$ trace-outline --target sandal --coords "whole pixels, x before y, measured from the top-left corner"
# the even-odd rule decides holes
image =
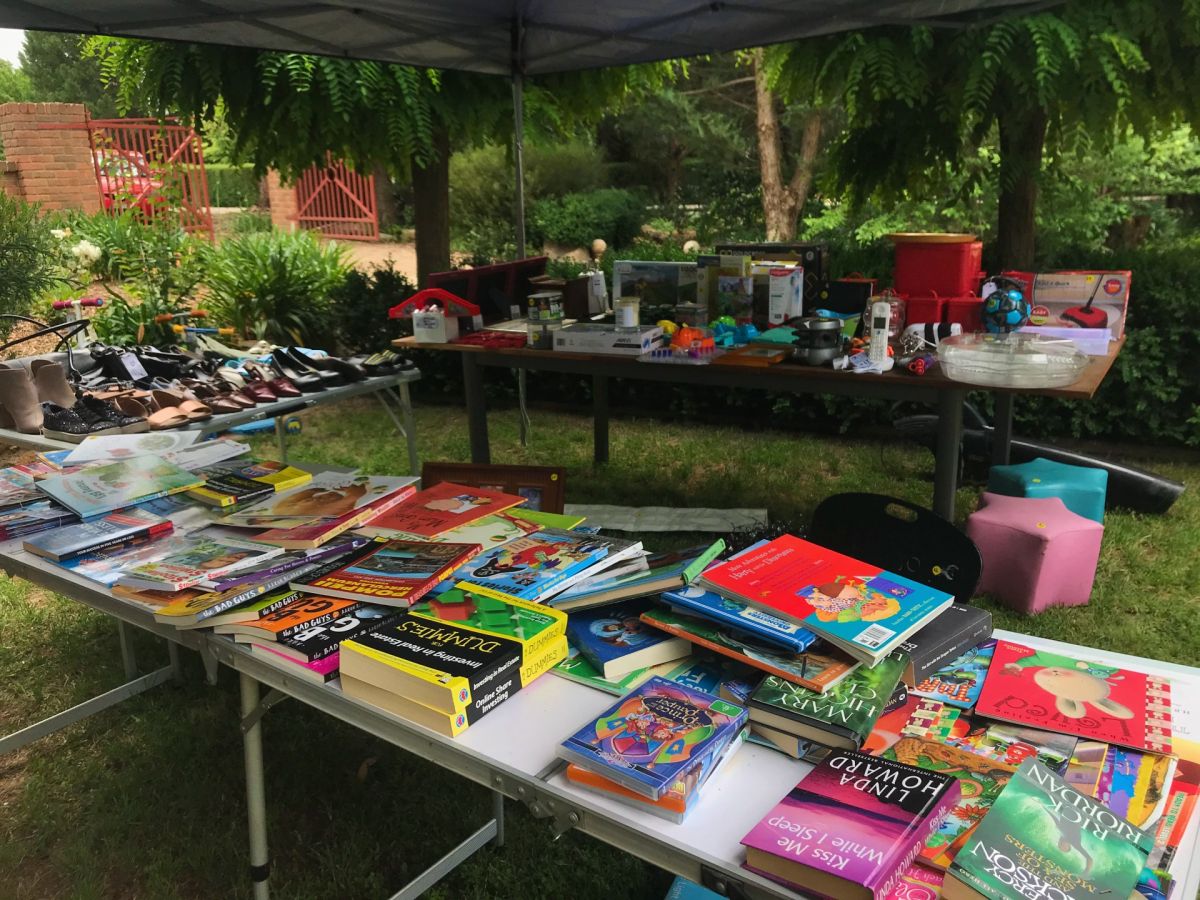
[[[204,421],[212,418],[212,409],[193,397],[188,398],[185,392],[162,390],[153,390],[151,396],[152,401],[155,405],[157,410],[172,410],[187,417],[187,421],[192,422]]]

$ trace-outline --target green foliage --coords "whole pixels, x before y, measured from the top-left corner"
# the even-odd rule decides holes
[[[401,273],[395,270],[393,261],[389,260],[384,265],[373,268],[370,272],[352,269],[347,272],[342,282],[330,292],[331,315],[339,344],[344,349],[357,352],[374,352],[386,347],[391,339],[402,336],[401,320],[388,319],[388,310],[413,295],[418,288]]]
[[[320,347],[331,344],[329,329],[330,293],[343,281],[348,268],[345,248],[333,242],[323,243],[307,231],[237,234],[206,250],[206,304],[219,323],[232,325],[243,336],[267,339],[282,344],[301,344]]]
[[[0,60],[0,103],[29,101],[32,97],[32,86],[27,74],[20,69],[14,68],[12,64],[6,60]]]
[[[232,234],[243,234],[269,232],[273,230],[273,226],[269,212],[253,209],[244,209],[233,217],[230,223],[230,230]]]
[[[260,193],[260,178],[256,174],[252,165],[240,164],[210,163],[205,166],[210,202],[213,207],[249,207],[258,205]]]
[[[58,285],[55,264],[58,250],[48,222],[41,218],[38,207],[0,192],[0,314],[27,315],[38,298]],[[13,327],[11,320],[0,318],[0,337],[6,337]]]
[[[633,192],[616,188],[608,188],[594,191],[572,194],[540,201],[531,208],[529,235],[536,242],[551,242],[568,247],[588,247],[596,237],[604,240],[614,249],[628,246],[638,234],[646,216],[644,200]]]
[[[86,54],[83,47],[87,37],[75,34],[27,30],[24,36],[24,43],[19,55],[20,71],[29,82],[29,96],[21,98],[37,102],[55,102],[84,103],[93,118],[112,118],[118,115],[115,92],[104,84],[97,61]],[[139,115],[143,105],[135,100],[123,114]]]

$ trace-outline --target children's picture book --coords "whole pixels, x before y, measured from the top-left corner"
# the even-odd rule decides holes
[[[914,687],[953,660],[991,637],[993,626],[991,611],[964,603],[955,603],[900,644],[899,650],[904,653],[909,662],[902,679],[910,687]]]
[[[525,600],[544,600],[601,567],[613,564],[641,552],[641,543],[558,529],[543,529],[483,552],[460,567],[452,580],[487,587]]]
[[[871,665],[893,652],[905,640],[953,604],[953,596],[790,535],[784,535],[707,570],[697,581],[706,588],[803,626]]]
[[[387,621],[395,619],[405,614],[393,608],[363,603],[344,611],[336,618],[320,624],[310,625],[273,643],[272,648],[278,653],[303,663],[319,661],[339,651],[341,643]]]
[[[604,677],[612,679],[646,667],[684,658],[692,652],[692,645],[688,640],[647,625],[640,617],[650,608],[653,600],[637,599],[571,614],[567,628],[569,639]]]
[[[260,586],[222,592],[208,592],[197,589],[191,589],[178,592],[136,591],[117,585],[112,592],[134,599],[150,597],[176,597],[174,601],[161,605],[155,610],[156,620],[183,629],[210,627],[269,615],[300,597],[299,593],[286,588],[281,589],[269,582]]]
[[[1063,777],[1067,784],[1074,790],[1084,795],[1094,797],[1105,762],[1110,749],[1108,744],[1098,741],[1081,740],[1076,745]]]
[[[274,494],[228,516],[226,523],[248,527],[285,529],[310,524],[314,518],[336,519],[360,509],[398,490],[415,485],[418,479],[410,477],[370,476],[354,473],[320,472],[304,485]]]
[[[1043,763],[1060,775],[1064,774],[1079,742],[1074,736],[1023,726],[995,723],[990,723],[985,730],[985,743],[988,748],[995,748],[1002,753],[1004,761],[1015,766],[1029,756],[1035,756]],[[981,748],[977,745],[974,749],[979,753]]]
[[[694,766],[698,771],[731,740],[733,734],[742,729],[746,720],[746,709],[705,693],[656,676],[621,698],[601,715],[581,728],[558,747],[559,756],[652,800],[657,800]]]
[[[103,435],[86,437],[60,461],[64,467],[100,461],[115,461],[146,456],[159,456],[168,452],[182,450],[194,444],[200,436],[200,431],[157,431],[157,432],[133,435]]]
[[[914,694],[941,701],[956,707],[969,710],[974,706],[982,690],[996,645],[995,640],[987,640],[977,646],[970,648],[941,668],[928,675],[911,689]]]
[[[206,479],[205,484],[188,492],[188,496],[207,505],[223,508],[255,500],[306,484],[313,478],[310,473],[276,460],[260,460],[254,462],[218,465],[201,471]]]
[[[1014,879],[1019,875],[1024,896],[1070,897],[1076,900],[1109,900],[1131,896],[1154,843],[1152,837],[1092,799],[1071,789],[1064,781],[1035,759],[1024,761],[956,855],[947,872],[943,894],[949,900],[978,897],[1001,900],[1013,897]]]
[[[172,521],[140,509],[136,508],[121,512],[112,513],[99,519],[59,528],[48,534],[40,534],[23,542],[23,549],[27,552],[57,562],[89,552],[129,546],[170,535],[174,528]]]
[[[903,737],[882,755],[890,759],[923,769],[950,775],[960,782],[961,802],[952,807],[940,827],[928,837],[918,856],[918,862],[942,870],[946,869],[961,846],[967,834],[984,816],[1017,767],[988,759],[963,748],[916,738]]]
[[[394,606],[408,606],[417,601],[464,562],[477,554],[481,548],[476,544],[438,543],[400,539],[377,538],[355,554],[339,568],[316,577],[308,577],[292,582],[296,589],[310,593],[365,601]]]
[[[557,608],[573,611],[623,600],[682,588],[695,577],[718,555],[724,550],[725,544],[722,538],[710,545],[688,548],[684,550],[653,554],[645,558],[644,568],[616,575],[601,572],[598,576],[571,587],[554,596],[549,602]]]
[[[502,545],[516,538],[537,530],[540,526],[506,512],[486,516],[474,522],[456,527],[429,539],[435,542],[479,544],[482,550]],[[389,537],[397,536],[393,529],[381,528],[371,524],[358,529],[359,533],[370,536]]]
[[[251,542],[203,537],[185,538],[183,544],[167,557],[137,565],[121,573],[117,580],[120,584],[136,589],[167,590],[180,590],[200,585],[206,581],[279,555],[281,549]]]
[[[838,683],[860,665],[858,661],[841,651],[827,645],[800,653],[792,653],[761,641],[756,637],[696,616],[685,615],[668,608],[654,606],[643,613],[642,620],[648,625],[762,672],[779,677],[818,692],[824,692]]]
[[[873,668],[861,666],[841,682],[822,694],[774,676],[768,676],[753,694],[749,702],[751,720],[830,747],[858,750],[895,692],[904,663],[899,657],[889,657]]]
[[[16,467],[0,468],[0,510],[8,510],[44,501],[46,496],[38,488],[34,477]]]
[[[1024,646],[1005,640],[1000,640],[976,707],[977,715],[1160,754],[1170,754],[1172,745],[1171,683],[1165,678]]]
[[[539,657],[545,649],[566,635],[567,614],[543,606],[493,592],[462,585],[414,605],[410,611],[413,616],[436,622],[444,622],[485,637],[501,637],[519,642],[522,646],[522,663]]]
[[[57,565],[78,575],[111,588],[121,575],[141,565],[182,554],[193,546],[194,540],[176,533],[144,544],[136,544],[129,547],[84,553],[79,556],[60,561]],[[154,589],[162,589],[163,585],[156,585]]]
[[[319,547],[338,537],[351,529],[370,522],[414,493],[416,489],[410,484],[404,484],[381,493],[366,502],[335,518],[320,518],[301,523],[274,527],[257,535],[256,540],[288,549],[305,549]],[[297,520],[279,520],[277,521],[295,523]]]
[[[752,636],[761,642],[791,653],[803,653],[818,639],[812,631],[736,600],[730,599],[696,585],[690,585],[680,590],[669,590],[664,592],[663,601],[690,615],[706,618]]]
[[[675,663],[666,663],[632,671],[616,679],[607,679],[584,657],[579,653],[578,648],[568,642],[568,656],[551,670],[555,675],[613,695],[622,696],[657,674],[661,675],[673,667]]]
[[[442,533],[526,502],[521,496],[481,487],[471,487],[448,482],[440,482],[432,487],[418,492],[371,524],[378,529],[389,529],[416,540],[428,540]]]
[[[189,471],[195,471],[250,453],[251,445],[226,438],[218,438],[203,441],[177,450],[167,451],[161,454],[161,458]]]
[[[846,750],[836,750],[810,772],[743,838],[747,868],[800,891],[809,890],[841,900],[881,900],[891,893],[931,833],[935,832],[961,797],[959,781],[948,775]]]
[[[356,602],[333,598],[302,596],[264,616],[252,615],[239,621],[228,622],[214,628],[214,633],[233,635],[235,640],[242,642],[258,641],[275,642],[296,634],[305,629],[315,627],[332,621],[345,615],[356,607]]]
[[[184,469],[154,457],[142,457],[89,467],[74,474],[51,476],[37,483],[43,492],[84,519],[92,518],[151,499],[187,490],[203,483],[203,479]]]

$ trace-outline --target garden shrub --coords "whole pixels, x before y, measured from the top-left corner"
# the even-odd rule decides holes
[[[250,207],[259,205],[261,179],[255,174],[253,165],[241,164],[212,163],[205,166],[211,207]]]
[[[273,230],[273,225],[269,212],[256,209],[245,209],[235,215],[230,222],[229,229],[231,234],[242,234],[268,232]]]
[[[531,209],[529,235],[533,242],[550,242],[569,247],[588,247],[596,237],[605,240],[611,248],[617,249],[629,245],[638,235],[646,215],[644,202],[636,193],[617,188],[608,188],[588,192],[569,194],[562,197],[538,201]]]
[[[40,216],[38,207],[0,193],[0,314],[27,315],[41,295],[53,289],[57,283],[55,272],[57,252],[50,224]],[[6,337],[14,324],[11,320],[0,318],[0,337]]]
[[[343,280],[349,268],[344,247],[333,242],[323,243],[307,231],[286,232],[273,231],[232,236],[206,252],[206,283],[209,290],[205,302],[220,324],[232,325],[242,336],[266,339],[281,344],[301,344],[325,348],[333,342],[330,326],[330,294]]]
[[[374,268],[369,272],[356,269],[349,270],[340,284],[330,292],[331,316],[340,347],[353,352],[370,352],[386,349],[391,339],[402,336],[401,321],[388,318],[388,310],[414,294],[418,288],[396,269],[390,258],[385,264]]]

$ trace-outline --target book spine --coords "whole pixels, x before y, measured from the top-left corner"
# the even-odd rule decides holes
[[[97,543],[89,545],[78,545],[56,556],[48,557],[57,562],[69,560],[88,553],[98,552],[116,549],[125,549],[146,544],[158,538],[171,534],[174,529],[172,523],[168,521],[159,525],[150,526],[146,529],[131,534],[117,535]]]
[[[683,575],[684,585],[691,584],[719,554],[725,551],[726,545],[723,539],[719,539],[701,555],[684,569]]]
[[[864,885],[873,891],[874,900],[886,900],[889,896],[901,877],[913,863],[924,846],[929,837],[939,829],[961,796],[957,781],[950,784],[932,811],[922,820],[921,825],[910,834],[910,844],[896,860],[894,866],[889,865],[887,878],[879,885]]]
[[[910,657],[912,663],[914,686],[942,667],[948,661],[955,658],[970,647],[975,647],[991,636],[993,628],[992,620],[990,614],[977,622],[969,632],[951,636],[945,641],[923,654],[919,647],[915,655],[920,658]]]
[[[286,627],[275,633],[276,641],[291,638],[306,629],[323,626],[343,616],[355,612],[362,604],[353,605],[326,613],[304,622]]]
[[[262,595],[285,585],[287,581],[286,575],[276,577],[249,587],[226,599],[196,614],[196,621],[201,622],[211,617],[225,612]],[[260,612],[260,616],[266,614]]]
[[[679,606],[684,614],[699,616],[728,626],[757,638],[771,645],[792,653],[804,652],[816,641],[816,635],[806,630],[796,633],[791,633],[764,625],[754,619],[735,615],[719,608],[689,603],[687,599],[671,595],[665,598],[672,605]],[[777,617],[748,607],[753,614],[777,622],[784,626],[793,627],[791,623],[785,622]]]
[[[375,551],[376,546],[373,541],[350,556],[338,555],[332,559],[310,564],[311,568],[305,571],[297,571],[293,570],[290,574],[292,582],[291,586],[299,590],[303,590],[317,580],[344,567],[353,566]]]

